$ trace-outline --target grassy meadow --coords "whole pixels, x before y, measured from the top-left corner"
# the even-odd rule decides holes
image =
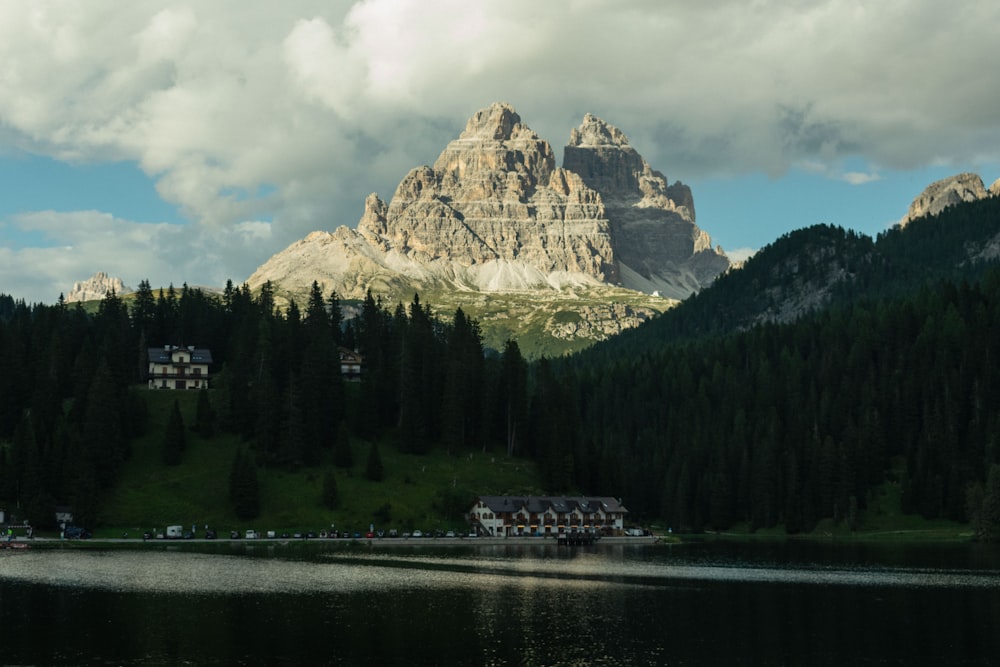
[[[291,470],[257,468],[262,512],[255,521],[238,521],[229,502],[229,471],[239,448],[252,453],[249,443],[227,433],[205,440],[189,429],[182,464],[170,468],[162,464],[162,436],[175,398],[178,402],[186,427],[195,423],[197,393],[156,390],[144,394],[149,408],[149,423],[146,435],[134,441],[120,482],[105,501],[98,536],[113,536],[177,524],[202,529],[206,524],[227,535],[229,530],[318,531],[335,524],[337,528],[364,531],[374,522],[377,528],[405,530],[464,529],[468,524],[453,511],[457,499],[466,498],[470,505],[477,494],[542,493],[533,462],[507,458],[503,452],[466,452],[453,456],[438,450],[424,456],[401,454],[389,439],[378,443],[385,479],[373,483],[364,476],[371,442],[352,440],[354,466],[349,469],[333,468],[331,451],[320,467]],[[340,505],[332,511],[321,504],[322,479],[329,469],[335,472]]]

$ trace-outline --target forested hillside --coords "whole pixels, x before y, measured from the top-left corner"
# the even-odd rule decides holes
[[[761,322],[788,322],[830,306],[862,299],[906,297],[924,285],[942,281],[976,281],[988,265],[1000,258],[1000,197],[991,197],[948,208],[939,214],[914,220],[905,228],[893,227],[875,239],[831,225],[817,225],[790,232],[771,243],[749,259],[741,269],[719,277],[714,284],[648,324],[597,345],[583,356],[605,352],[614,357],[626,348],[656,346],[672,341],[720,334],[748,328]]]
[[[115,485],[130,453],[130,441],[145,431],[147,420],[146,394],[147,348],[170,344],[206,346],[214,353],[213,388],[199,412],[199,430],[218,428],[244,437],[254,465],[292,469],[315,467],[323,460],[350,467],[350,438],[384,439],[404,452],[418,454],[439,446],[455,454],[494,447],[519,455],[531,452],[526,365],[513,341],[499,357],[484,354],[478,324],[456,310],[449,324],[442,324],[416,296],[408,307],[398,304],[391,310],[369,295],[356,319],[343,323],[337,295],[323,295],[315,285],[303,311],[294,303],[279,313],[268,284],[255,296],[247,288],[228,285],[220,299],[191,288],[154,292],[144,280],[130,308],[117,296],[109,292],[94,315],[65,304],[31,305],[0,295],[0,500],[22,510],[36,526],[51,525],[55,505],[71,505],[80,521],[91,524],[99,516],[100,498]],[[360,350],[366,369],[357,392],[344,392],[338,347]],[[177,452],[170,452],[163,465],[177,464]]]
[[[315,469],[350,456],[350,439],[364,439],[417,456],[437,448],[455,455],[488,449],[535,459],[546,493],[574,491],[622,497],[635,518],[661,518],[676,529],[783,526],[788,532],[811,531],[823,518],[856,526],[877,487],[887,481],[901,488],[904,511],[970,522],[983,537],[999,534],[1000,512],[1000,378],[992,366],[1000,357],[1000,274],[992,247],[1000,225],[997,198],[954,208],[874,240],[830,226],[814,227],[785,236],[701,294],[644,326],[573,357],[527,364],[513,340],[498,355],[485,352],[478,323],[457,309],[445,325],[416,295],[410,304],[385,304],[368,294],[357,317],[342,322],[338,296],[313,288],[306,303],[278,311],[270,285],[257,292],[229,284],[219,298],[188,288],[154,292],[145,280],[130,305],[109,293],[94,315],[66,304],[32,305],[0,295],[0,501],[21,508],[36,525],[51,523],[55,505],[70,504],[84,523],[98,518],[102,496],[116,485],[133,439],[147,430],[146,349],[167,344],[206,346],[215,356],[213,390],[203,397],[197,428],[238,434],[247,446],[238,468]],[[365,370],[356,391],[345,391],[339,368],[339,346],[364,354]],[[177,462],[173,450],[163,465]]]
[[[620,489],[636,507],[689,529],[722,528],[746,521],[752,528],[783,524],[789,532],[812,529],[822,517],[855,520],[875,487],[892,475],[902,488],[903,511],[981,524],[985,485],[989,520],[1000,527],[1000,426],[996,414],[1000,378],[992,367],[1000,350],[1000,289],[996,245],[1000,229],[1000,198],[991,198],[952,208],[881,235],[877,241],[835,227],[819,226],[787,234],[711,287],[652,322],[573,357],[561,366],[566,391],[576,393],[581,427],[573,457],[590,486]]]

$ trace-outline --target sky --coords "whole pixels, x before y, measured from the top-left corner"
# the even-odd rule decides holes
[[[285,0],[281,3],[77,0],[0,0],[0,293],[47,304],[99,270],[121,278],[127,284],[223,286],[228,278],[239,285],[267,258],[312,231],[356,225],[371,191],[388,201],[409,169],[431,163],[476,111],[500,100],[512,104],[527,125],[550,143],[559,161],[572,129],[590,112],[621,129],[653,168],[692,187],[699,226],[735,258],[757,249],[789,231],[817,223],[834,224],[874,236],[901,219],[912,199],[933,181],[968,170],[979,174],[988,186],[1000,176],[1000,2],[964,0],[946,6],[926,0],[703,0],[509,0],[499,3],[458,0]]]

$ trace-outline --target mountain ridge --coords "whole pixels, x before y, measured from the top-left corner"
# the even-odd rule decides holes
[[[506,297],[518,293],[541,304],[581,296],[595,304],[602,301],[627,305],[642,321],[706,286],[732,265],[725,255],[695,223],[694,203],[690,188],[678,181],[672,184],[641,157],[622,131],[589,113],[571,133],[562,168],[557,166],[553,148],[526,125],[510,104],[496,103],[474,114],[456,140],[449,142],[432,165],[413,168],[401,180],[388,204],[374,193],[367,197],[356,229],[341,226],[332,231],[315,231],[271,257],[246,282],[254,290],[269,280],[280,297],[302,299],[315,279],[324,291],[335,290],[343,298],[363,298],[367,291],[404,303],[417,291],[429,302],[461,306],[465,296]],[[608,321],[596,328],[583,327],[573,336],[580,346],[635,325],[631,317],[614,326]],[[563,330],[549,322],[544,330]]]

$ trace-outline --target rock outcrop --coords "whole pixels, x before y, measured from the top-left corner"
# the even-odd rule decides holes
[[[72,290],[65,297],[65,302],[83,302],[104,299],[108,292],[113,291],[118,295],[133,292],[133,289],[125,286],[120,278],[110,276],[104,272],[98,272],[86,280],[74,282]]]
[[[459,138],[448,145],[432,166],[415,168],[400,182],[389,205],[370,196],[357,231],[385,251],[395,250],[418,263],[452,262],[461,268],[483,268],[490,264],[522,263],[545,275],[560,271],[580,274],[601,282],[616,280],[613,252],[601,198],[575,174],[557,168],[551,146],[521,122],[513,107],[498,103],[472,116]],[[477,282],[476,288],[489,288]]]
[[[900,226],[905,226],[914,219],[928,215],[933,215],[939,213],[949,206],[964,202],[974,201],[990,195],[996,195],[1000,189],[1000,180],[994,183],[988,192],[985,188],[981,177],[973,173],[961,173],[956,175],[937,181],[926,187],[924,191],[912,202],[906,215],[900,222]]]
[[[689,187],[678,181],[671,185],[663,174],[653,169],[629,143],[623,132],[588,113],[580,126],[572,131],[569,144],[565,147],[563,168],[579,175],[588,186],[599,192],[604,202],[622,285],[639,291],[658,292],[680,300],[708,284],[729,267],[731,263],[721,250],[712,249],[710,237],[696,226],[694,201]]]
[[[315,232],[269,259],[247,281],[254,288],[269,280],[288,293],[304,292],[314,279],[348,297],[362,296],[367,289],[380,293],[444,288],[483,292],[562,289],[582,285],[613,285],[679,299],[699,290],[730,266],[726,257],[695,224],[694,202],[689,188],[678,182],[672,185],[640,157],[620,130],[589,114],[572,133],[562,167],[557,167],[552,147],[526,125],[511,105],[498,103],[474,114],[458,138],[447,145],[433,165],[412,169],[400,183],[388,205],[375,194],[368,196],[356,231],[342,226],[333,232]]]

